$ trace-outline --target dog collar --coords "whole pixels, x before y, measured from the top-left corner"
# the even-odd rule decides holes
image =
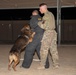
[[[23,36],[29,39],[30,38],[26,35]]]

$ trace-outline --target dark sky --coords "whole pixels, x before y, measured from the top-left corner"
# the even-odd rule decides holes
[[[1,9],[0,12],[0,20],[29,20],[31,15],[32,11],[36,9]],[[61,11],[62,12],[61,17],[63,19],[76,19],[76,8],[74,7],[70,7],[72,8],[62,8]],[[57,9],[55,8],[49,8],[48,10],[52,12],[54,15],[56,20],[57,14]],[[42,16],[44,15],[39,14]],[[38,10],[38,9],[37,8],[37,10]]]

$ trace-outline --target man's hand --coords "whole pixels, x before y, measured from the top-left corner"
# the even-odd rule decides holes
[[[43,20],[42,23],[43,25],[45,22],[45,20]]]

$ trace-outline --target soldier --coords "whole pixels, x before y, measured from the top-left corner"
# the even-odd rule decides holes
[[[45,30],[44,33],[43,37],[41,41],[41,47],[40,52],[41,58],[40,67],[37,68],[40,69],[45,69],[44,65],[45,67],[45,64],[46,58],[48,54],[49,48],[50,50],[50,54],[51,52],[53,62],[53,66],[56,68],[60,67],[59,66],[58,60],[59,60],[57,48],[57,34],[55,30],[55,22],[54,15],[50,12],[49,12],[47,8],[47,4],[43,3],[39,5],[40,7],[39,6],[41,14],[45,14],[44,15],[41,22],[38,22],[38,24],[41,28]]]

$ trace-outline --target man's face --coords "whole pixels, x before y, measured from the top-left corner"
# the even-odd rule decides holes
[[[42,5],[39,9],[39,10],[41,13],[42,14],[43,14],[45,9],[44,8]]]

